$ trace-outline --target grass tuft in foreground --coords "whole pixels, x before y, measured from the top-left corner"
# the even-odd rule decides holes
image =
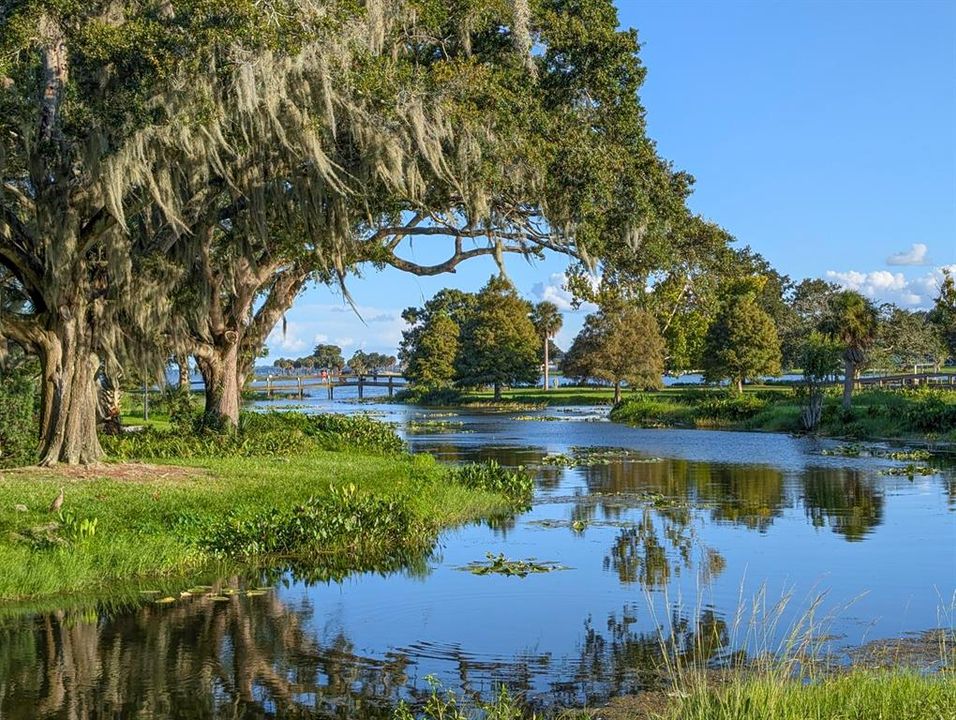
[[[808,718],[834,720],[942,720],[956,718],[956,678],[927,676],[911,672],[873,672],[858,670],[810,683],[782,680],[774,675],[739,678],[722,687],[709,687],[703,683],[682,694],[662,716],[667,720],[804,720]]]

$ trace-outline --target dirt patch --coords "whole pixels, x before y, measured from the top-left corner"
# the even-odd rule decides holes
[[[27,476],[71,481],[108,480],[136,483],[150,483],[161,481],[191,479],[209,474],[205,469],[132,462],[134,463],[106,463],[82,466],[57,466],[53,468],[29,467],[4,470],[0,470],[0,479],[5,475]]]

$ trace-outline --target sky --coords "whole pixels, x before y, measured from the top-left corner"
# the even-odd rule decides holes
[[[661,155],[697,178],[690,208],[730,231],[739,246],[749,245],[790,278],[820,277],[860,291],[875,300],[913,308],[931,306],[944,266],[956,267],[956,4],[950,0],[860,1],[616,0],[622,27],[636,27],[648,76],[640,95],[647,112],[648,130]],[[423,279],[391,269],[350,280],[349,289],[359,314],[334,289],[309,287],[290,310],[285,334],[278,328],[269,336],[267,365],[275,358],[307,356],[315,344],[328,342],[341,346],[347,359],[357,349],[395,354],[404,324],[400,316],[404,307],[420,305],[443,286],[476,291],[498,270],[489,257],[464,262],[456,273]],[[567,259],[555,254],[532,265],[518,257],[507,260],[507,273],[526,299],[555,301],[565,314],[557,344],[567,349],[582,324],[585,310],[573,311],[563,285]],[[422,240],[408,257],[434,260],[440,238]]]

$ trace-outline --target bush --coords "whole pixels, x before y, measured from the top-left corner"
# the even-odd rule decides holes
[[[529,506],[532,498],[534,485],[531,475],[522,468],[512,469],[500,466],[496,461],[492,460],[481,463],[473,463],[461,466],[455,469],[453,477],[459,483],[468,488],[482,490],[504,495],[509,498],[516,507],[523,509]]]
[[[611,421],[629,423],[647,426],[653,426],[673,423],[676,408],[662,399],[658,399],[643,393],[638,393],[624,399],[612,408],[610,415]],[[681,402],[676,409],[677,413],[682,413]]]
[[[302,413],[242,413],[236,430],[216,432],[201,426],[195,430],[183,427],[167,431],[151,429],[100,438],[104,448],[114,458],[119,460],[142,459],[178,459],[216,457],[260,457],[283,456],[319,450],[339,451],[351,448],[359,449],[366,454],[389,454],[402,452],[406,447],[390,425],[376,421],[364,415],[306,415]]]
[[[37,398],[37,384],[31,373],[22,369],[0,374],[0,467],[9,467],[33,464],[37,461],[38,435]]]
[[[769,404],[767,400],[751,394],[723,396],[713,397],[703,401],[698,405],[695,414],[698,419],[717,420],[736,422],[750,419],[766,409]]]
[[[945,433],[956,428],[956,402],[946,402],[951,398],[938,390],[920,390],[911,393],[911,403],[905,412],[905,422],[910,429],[922,432]]]
[[[434,535],[408,508],[403,501],[384,499],[360,492],[351,484],[341,488],[331,488],[328,495],[318,499],[313,498],[289,510],[272,509],[250,516],[232,516],[214,525],[200,543],[203,548],[219,555],[240,558],[270,555],[300,555],[308,552],[325,554],[347,550],[360,554],[417,546],[426,547],[432,542]]]
[[[461,392],[453,388],[445,387],[414,386],[395,393],[395,400],[402,403],[429,406],[436,406],[440,407],[460,405],[464,399]]]

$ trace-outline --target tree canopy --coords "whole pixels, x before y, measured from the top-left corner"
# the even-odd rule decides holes
[[[619,402],[622,381],[636,389],[656,389],[660,388],[664,365],[664,342],[661,337],[656,319],[648,312],[631,304],[615,303],[587,316],[583,327],[563,359],[562,368],[566,375],[583,379],[592,378],[612,383],[615,390],[615,402]]]
[[[703,369],[708,380],[730,379],[740,393],[745,381],[767,375],[777,375],[780,371],[780,344],[772,317],[759,306],[757,296],[751,291],[726,290],[727,295],[717,316],[707,332]]]
[[[500,276],[490,279],[477,295],[474,309],[461,328],[459,351],[455,363],[457,385],[468,387],[492,386],[497,399],[502,387],[522,383],[536,383],[539,376],[538,354],[541,341],[530,318],[532,307],[530,303],[522,299],[509,281]]]

